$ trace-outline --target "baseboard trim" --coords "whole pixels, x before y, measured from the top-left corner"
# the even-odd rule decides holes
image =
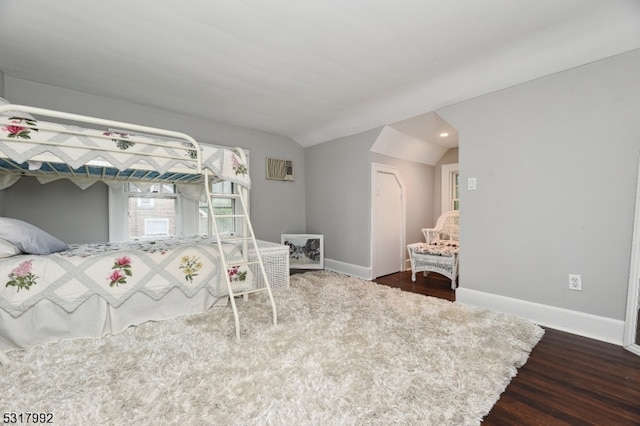
[[[623,347],[624,321],[546,305],[521,300],[459,287],[456,291],[456,302],[490,309],[524,318],[542,326],[618,345]]]
[[[408,271],[411,270],[411,263],[410,259],[406,259],[404,263],[404,271]]]
[[[343,274],[367,280],[372,280],[372,271],[370,267],[365,267],[357,265],[342,262],[335,260],[324,258],[324,269]]]

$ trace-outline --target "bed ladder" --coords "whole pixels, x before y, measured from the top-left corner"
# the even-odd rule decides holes
[[[264,291],[268,292],[273,314],[273,324],[277,326],[277,311],[273,294],[250,220],[246,200],[248,192],[246,188],[236,185],[236,193],[211,193],[208,173],[205,173],[205,179],[208,202],[210,224],[215,234],[221,258],[222,266],[227,286],[229,298],[233,312],[235,323],[236,338],[240,340],[240,327],[239,316],[235,298],[242,295],[246,301],[249,294]],[[235,292],[229,273],[231,267],[251,266],[258,265],[264,287],[254,288]],[[233,235],[226,237],[220,236],[217,220],[229,218],[242,222],[240,235]],[[241,213],[236,212],[232,214],[216,214],[213,207],[213,199],[225,199],[240,200],[235,203],[236,210],[240,207]],[[238,261],[234,259],[227,259],[223,246],[224,242],[242,242],[242,259]],[[249,248],[254,248],[256,260],[249,260]],[[254,275],[254,284],[258,281]]]

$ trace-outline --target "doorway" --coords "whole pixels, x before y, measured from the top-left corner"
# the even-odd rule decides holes
[[[372,186],[371,203],[372,207],[371,248],[372,279],[404,270],[406,245],[405,240],[406,225],[405,208],[405,188],[401,178],[396,168],[382,164],[372,163]]]

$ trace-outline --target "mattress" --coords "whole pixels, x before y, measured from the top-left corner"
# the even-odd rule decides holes
[[[230,271],[223,271],[215,238],[204,236],[194,236],[116,243],[70,245],[69,249],[48,255],[20,255],[0,260],[0,279],[3,284],[0,288],[0,308],[12,316],[17,317],[45,299],[68,312],[72,312],[94,294],[104,300],[111,306],[117,308],[134,294],[141,293],[154,300],[159,300],[172,289],[177,289],[189,298],[203,289],[214,297],[220,297],[227,293],[224,274],[229,273],[235,286],[234,291],[241,291],[252,286],[253,274],[247,266],[236,267],[233,262],[243,262],[240,244],[222,244]]]
[[[4,285],[0,285],[0,299],[4,306],[0,310],[0,351],[7,351],[39,345],[59,340],[83,338],[98,338],[123,331],[130,326],[204,312],[215,306],[228,307],[226,286],[218,260],[219,254],[213,238],[200,236],[115,244],[70,245],[68,251],[46,256],[31,256],[23,255],[0,260]],[[271,288],[281,291],[289,287],[288,246],[258,240],[258,246]],[[265,283],[257,265],[252,264],[243,281],[234,281],[234,286],[261,288]],[[234,257],[240,255],[240,246],[233,244],[225,244],[225,251]],[[116,275],[112,272],[120,269],[126,279],[117,284],[110,285]],[[8,283],[21,273],[25,278],[22,288]],[[73,268],[62,275],[48,275],[62,266]],[[249,248],[249,261],[256,261],[256,252]],[[194,264],[193,255],[200,258]],[[30,262],[31,267],[27,267],[23,262]],[[126,274],[126,269],[130,269],[131,275]],[[29,273],[34,274],[30,283]],[[230,339],[234,331],[230,329]],[[122,260],[126,256],[130,261]]]

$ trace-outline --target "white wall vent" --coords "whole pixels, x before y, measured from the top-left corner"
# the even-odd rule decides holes
[[[293,161],[266,157],[266,179],[285,181],[294,181],[294,168]]]

